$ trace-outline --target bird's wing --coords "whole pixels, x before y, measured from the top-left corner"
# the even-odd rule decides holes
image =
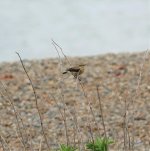
[[[79,67],[70,67],[72,68],[68,68],[67,71],[74,72],[79,72],[80,68],[79,70]]]

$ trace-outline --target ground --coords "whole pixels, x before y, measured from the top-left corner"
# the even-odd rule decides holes
[[[85,142],[99,136],[103,137],[105,133],[102,120],[102,116],[99,103],[101,104],[106,132],[106,136],[114,140],[114,144],[110,145],[110,150],[122,150],[125,145],[128,149],[130,144],[132,149],[133,138],[134,140],[134,150],[145,150],[150,148],[150,58],[148,53],[142,52],[144,53],[126,54],[109,54],[100,56],[68,58],[72,65],[83,63],[86,63],[85,71],[81,76],[81,81],[74,79],[71,74],[63,76],[62,73],[69,65],[65,59],[62,59],[62,63],[58,58],[53,59],[33,60],[23,60],[26,69],[33,83],[37,96],[39,113],[37,109],[35,97],[29,80],[22,67],[20,62],[0,63],[1,94],[0,101],[0,131],[1,139],[0,150],[2,150],[2,144],[5,149],[11,148],[12,150],[19,151],[24,149],[29,150],[33,147],[36,151],[41,147],[43,151],[48,148],[46,144],[43,136],[39,114],[40,113],[42,119],[44,132],[51,150],[52,149],[58,148],[58,144],[67,143],[66,130],[70,144],[75,144],[83,150]],[[97,86],[99,89],[100,100],[98,99]],[[64,114],[66,121],[66,128],[65,130],[64,118],[63,120]],[[16,120],[16,113],[18,118],[18,123]],[[17,123],[20,124],[19,129]]]

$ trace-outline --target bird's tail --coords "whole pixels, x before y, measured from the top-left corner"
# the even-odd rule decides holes
[[[66,71],[64,72],[62,73],[65,74],[68,72]]]

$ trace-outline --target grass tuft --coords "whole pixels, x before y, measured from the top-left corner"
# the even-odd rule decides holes
[[[108,146],[113,143],[114,143],[111,139],[101,138],[97,138],[93,143],[93,141],[86,144],[87,149],[90,149],[92,151],[108,151]]]
[[[77,149],[75,147],[64,145],[66,144],[61,144],[60,147],[59,151],[75,151]]]

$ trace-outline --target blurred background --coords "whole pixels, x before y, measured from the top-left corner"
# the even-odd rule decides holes
[[[57,57],[57,54],[52,44],[51,38],[53,39],[62,47],[65,54],[69,56],[85,56],[101,54],[111,52],[115,53],[122,52],[131,52],[142,51],[148,49],[150,45],[149,38],[150,40],[150,4],[149,0],[78,0],[73,1],[67,0],[0,0],[0,61],[8,61],[19,60],[15,52],[17,51],[21,54],[22,58],[30,59],[35,58]]]

